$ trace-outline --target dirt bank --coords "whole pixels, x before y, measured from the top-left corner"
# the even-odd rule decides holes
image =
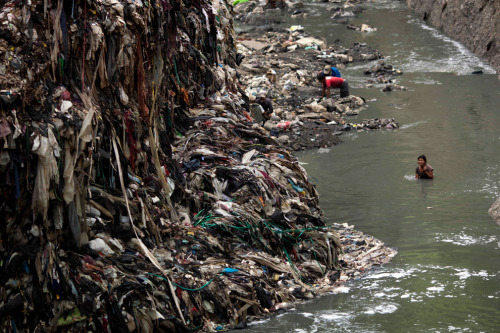
[[[461,42],[476,54],[490,63],[498,73],[500,70],[500,4],[498,1],[480,0],[444,0],[440,1],[430,0],[406,0],[408,6],[414,10],[424,20],[430,24],[440,29],[453,38]]]

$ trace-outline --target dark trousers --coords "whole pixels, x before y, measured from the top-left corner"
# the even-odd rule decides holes
[[[340,85],[340,96],[341,98],[350,96],[349,95],[349,88],[347,80],[343,80],[345,81]]]

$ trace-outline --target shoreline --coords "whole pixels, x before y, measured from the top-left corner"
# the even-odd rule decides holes
[[[346,64],[378,60],[379,64],[364,71],[367,76],[367,86],[381,85],[383,91],[406,90],[405,87],[394,84],[393,78],[403,73],[384,62],[382,53],[364,44],[355,43],[350,49],[336,43],[327,48],[322,40],[307,33],[300,27],[293,29],[274,29],[265,33],[266,27],[256,27],[240,32],[237,39],[237,49],[243,60],[237,68],[241,83],[246,86],[246,94],[255,96],[263,92],[272,100],[275,111],[272,118],[263,125],[278,142],[292,151],[330,147],[340,143],[342,132],[353,130],[389,130],[399,128],[398,124],[394,118],[377,119],[351,120],[353,116],[361,115],[367,107],[367,102],[363,97],[352,95],[340,99],[337,89],[332,89],[332,98],[319,98],[321,87],[316,78],[316,74],[327,64],[338,67],[341,71]]]
[[[333,280],[326,277],[316,281],[313,285],[309,285],[295,294],[296,299],[291,302],[284,302],[275,304],[271,311],[265,312],[262,315],[249,317],[245,325],[236,326],[227,328],[231,331],[244,328],[265,322],[271,318],[282,314],[295,312],[298,305],[306,305],[315,299],[322,297],[333,297],[337,294],[350,292],[351,287],[346,287],[345,284],[357,279],[362,279],[365,275],[375,272],[384,265],[390,262],[397,254],[397,250],[389,247],[383,242],[369,235],[363,233],[344,223],[343,225],[334,223],[333,227],[338,231],[341,243],[346,252],[339,255],[339,260],[341,269],[334,273]]]
[[[338,44],[325,49],[313,47],[322,43],[321,39],[306,33],[302,30],[272,29],[268,32],[264,32],[267,28],[254,24],[266,18],[252,16],[252,23],[246,22],[248,32],[241,30],[238,36],[237,49],[245,56],[238,69],[242,80],[247,83],[247,92],[256,95],[263,90],[273,98],[275,113],[280,116],[267,122],[263,125],[282,144],[294,151],[328,148],[343,142],[340,138],[343,131],[354,130],[375,130],[399,128],[394,119],[370,119],[355,123],[349,122],[349,116],[360,114],[366,106],[365,98],[352,96],[343,99],[338,97],[338,91],[332,90],[332,99],[318,100],[315,96],[321,89],[314,75],[328,63],[340,68],[348,63],[362,62],[380,59],[378,66],[368,69],[365,73],[377,78],[378,83],[386,84],[385,91],[396,90],[405,90],[407,88],[393,84],[391,78],[402,73],[383,62],[383,55],[366,45],[356,44],[350,50]],[[341,253],[338,257],[340,266],[333,281],[327,278],[321,279],[300,298],[291,304],[278,304],[277,311],[269,314],[274,315],[293,310],[297,304],[306,304],[316,297],[328,296],[344,290],[344,283],[363,276],[390,262],[397,253],[396,249],[389,247],[385,243],[346,224],[334,223],[331,227],[337,232],[341,245]],[[282,130],[276,125],[285,122],[291,122],[291,130]],[[253,7],[249,1],[252,14],[259,13],[258,7]],[[244,17],[249,9],[243,9],[237,16]],[[326,131],[329,135],[318,135],[317,129]],[[300,72],[296,79],[286,73]],[[300,39],[307,39],[309,44],[302,44]],[[290,135],[294,130],[301,134],[297,136]],[[263,319],[256,317],[248,322]],[[337,64],[331,62],[337,56]],[[292,82],[293,88],[286,87]],[[281,9],[281,14],[288,9]],[[302,141],[299,136],[306,136]],[[313,145],[307,142],[314,141]],[[251,65],[258,64],[256,68]]]

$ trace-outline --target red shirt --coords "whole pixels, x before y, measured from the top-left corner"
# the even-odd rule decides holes
[[[339,77],[335,77],[329,76],[330,77],[325,77],[325,83],[326,87],[333,88],[340,88],[341,85],[344,81],[344,79]]]

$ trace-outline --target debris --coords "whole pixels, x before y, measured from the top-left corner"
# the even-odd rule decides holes
[[[347,25],[347,29],[364,32],[372,32],[377,31],[377,28],[372,27],[366,24],[362,24],[361,26],[349,25]]]
[[[0,213],[5,221],[0,228],[1,328],[7,331],[84,331],[88,332],[165,331],[214,331],[242,326],[251,318],[267,315],[288,304],[313,297],[313,292],[335,290],[341,267],[349,267],[348,259],[363,261],[364,268],[379,265],[391,259],[392,252],[379,245],[376,250],[341,260],[342,240],[337,229],[325,224],[316,191],[302,166],[283,146],[250,116],[250,94],[265,87],[270,97],[276,98],[286,82],[291,88],[287,106],[294,103],[295,93],[310,83],[313,71],[292,63],[264,64],[244,57],[284,49],[275,43],[246,43],[238,54],[232,22],[234,14],[228,1],[195,0],[188,9],[185,3],[105,1],[67,2],[11,1],[1,7],[3,37],[0,41],[1,114],[0,119]],[[351,108],[361,108],[363,99],[354,97],[329,104],[318,125],[314,120],[302,128],[297,117],[283,117],[289,137],[315,123],[312,133],[333,120]],[[315,60],[320,51],[293,43],[297,52],[312,52],[310,58]],[[363,58],[359,54],[346,52],[344,61]],[[238,66],[254,74],[240,80]],[[255,6],[251,1],[237,4],[241,7]]]

